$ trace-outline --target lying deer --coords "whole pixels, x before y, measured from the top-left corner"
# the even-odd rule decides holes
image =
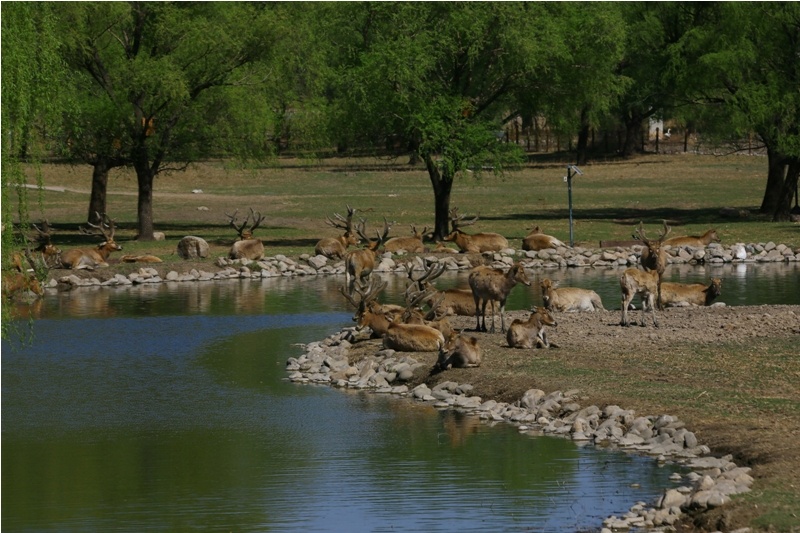
[[[479,253],[487,251],[499,251],[509,247],[507,239],[501,235],[496,233],[485,233],[467,234],[460,229],[473,224],[478,220],[478,216],[466,221],[464,219],[464,215],[458,215],[458,208],[452,208],[450,212],[451,227],[452,227],[451,233],[443,239],[455,243],[463,253]]]
[[[698,248],[702,248],[707,246],[712,242],[719,242],[721,241],[715,229],[710,229],[701,236],[679,236],[666,239],[663,244],[673,247],[688,246]]]
[[[705,285],[700,283],[694,284],[685,284],[679,283],[663,282],[661,288],[661,294],[662,304],[666,307],[707,306],[711,305],[716,297],[721,294],[721,278],[711,278],[709,285]]]
[[[542,307],[534,307],[531,308],[531,314],[527,320],[517,319],[512,322],[508,330],[506,337],[509,347],[514,348],[532,349],[533,348],[546,348],[550,346],[545,331],[545,326],[557,326],[557,322],[549,311]]]
[[[253,237],[253,233],[259,226],[265,217],[250,208],[250,214],[240,226],[236,226],[236,220],[238,213],[238,209],[232,216],[226,212],[225,214],[229,219],[229,223],[237,232],[239,240],[234,243],[229,252],[229,259],[240,259],[259,260],[263,258],[264,254],[264,246],[261,240]],[[253,219],[252,225],[248,228],[247,226],[250,219],[251,215]]]
[[[468,278],[469,284],[472,290],[476,308],[476,331],[487,331],[485,321],[486,306],[490,302],[499,301],[501,324],[501,331],[505,333],[504,315],[505,303],[510,292],[517,283],[521,283],[527,286],[531,284],[522,265],[518,261],[506,272],[486,266],[479,266],[472,269]],[[494,305],[492,305],[492,316],[491,333],[495,332],[494,317]],[[483,316],[483,323],[481,326],[481,316]]]
[[[421,253],[425,252],[425,247],[423,243],[423,237],[428,230],[427,226],[419,233],[413,224],[411,227],[412,233],[412,237],[394,237],[387,240],[384,245],[384,251],[395,253],[401,250],[411,253]]]
[[[356,324],[356,330],[361,330],[366,327],[370,328],[372,338],[379,338],[388,331],[390,322],[387,318],[387,311],[376,300],[379,293],[386,287],[387,283],[377,278],[372,278],[366,288],[359,283],[340,287],[340,291],[355,309],[355,313],[352,319]],[[400,313],[391,316],[399,321],[404,309],[402,307]]]
[[[522,240],[522,249],[528,251],[538,251],[551,248],[566,247],[564,243],[555,237],[548,235],[542,233],[538,225],[531,228],[530,233]]]
[[[383,335],[383,347],[403,352],[423,352],[438,351],[445,343],[445,339],[442,333],[438,330],[429,326],[418,324],[405,324],[397,322],[390,322],[387,332]]]
[[[352,220],[356,210],[347,205],[348,214],[346,218],[337,213],[334,213],[335,220],[327,217],[326,223],[334,228],[343,229],[344,233],[339,238],[327,237],[319,240],[315,247],[315,254],[325,256],[331,259],[340,259],[344,258],[348,247],[358,245],[360,241],[353,230]]]
[[[478,367],[481,365],[482,353],[476,337],[467,337],[454,331],[446,337],[445,344],[439,348],[439,353],[437,362],[433,369],[441,371],[453,368],[465,368]]]
[[[87,222],[87,225],[96,232],[90,231],[83,227],[79,228],[81,232],[86,234],[93,235],[97,232],[103,235],[105,241],[101,243],[95,248],[87,249],[83,248],[73,249],[65,251],[61,254],[60,259],[63,268],[76,269],[87,269],[92,270],[97,267],[108,267],[107,259],[112,252],[122,250],[122,246],[118,245],[114,240],[115,228],[115,221],[109,218],[107,214],[102,214],[96,213],[98,218],[101,222],[97,225]]]
[[[44,291],[40,283],[35,274],[28,274],[27,272],[7,271],[2,271],[2,294],[5,299],[12,299],[18,293],[24,291],[30,291],[39,296],[43,295]]]
[[[362,218],[356,228],[358,235],[367,242],[367,247],[363,249],[348,252],[345,257],[345,265],[346,283],[349,285],[369,277],[375,266],[376,258],[380,254],[379,249],[389,233],[391,226],[384,218],[384,227],[382,236],[376,231],[377,240],[372,240],[366,236],[366,220]]]
[[[620,284],[622,292],[622,311],[621,326],[630,326],[630,324],[627,313],[630,304],[634,296],[639,295],[642,301],[642,312],[641,325],[645,327],[645,314],[648,307],[650,308],[652,315],[654,326],[658,327],[655,312],[655,299],[658,294],[660,276],[656,270],[645,271],[634,268],[627,268],[620,278]]]
[[[445,265],[441,263],[433,263],[427,266],[420,277],[414,278],[413,270],[409,270],[410,287],[415,286],[421,291],[432,291],[425,302],[434,310],[434,302],[436,311],[443,316],[475,316],[475,302],[471,288],[457,288],[442,290],[438,290],[431,282],[442,274],[445,269]]]
[[[595,291],[587,289],[569,287],[559,288],[558,283],[553,281],[548,278],[544,278],[540,283],[544,305],[549,310],[561,312],[592,312],[598,310],[604,310],[600,296]]]

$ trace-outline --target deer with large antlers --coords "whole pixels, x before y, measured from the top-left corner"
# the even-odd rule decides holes
[[[25,252],[14,252],[11,258],[12,266],[17,270],[21,272],[26,272],[30,270],[36,271],[43,267],[48,269],[61,267],[61,260],[60,258],[61,250],[51,243],[52,231],[47,220],[43,219],[40,224],[41,228],[35,224],[30,224],[37,232],[36,238],[30,239],[26,234],[24,237],[26,243]],[[38,253],[38,256],[33,254],[27,244],[32,240],[37,243],[33,251]],[[26,261],[30,268],[25,266]]]
[[[501,331],[505,333],[504,313],[506,300],[514,286],[518,283],[530,286],[530,282],[521,263],[517,262],[506,272],[500,269],[495,269],[488,266],[479,266],[472,269],[469,275],[468,280],[473,293],[476,309],[476,331],[487,331],[485,322],[486,306],[491,300],[492,304],[492,316],[491,333],[495,333],[494,316],[494,301],[499,302],[501,322]],[[484,319],[481,325],[481,315]]]
[[[421,253],[425,251],[425,247],[423,243],[423,238],[428,229],[427,225],[421,232],[417,230],[415,226],[411,224],[412,236],[408,237],[394,237],[387,240],[384,245],[384,250],[390,252],[395,253],[402,250],[411,253]]]
[[[389,232],[391,225],[384,218],[384,227],[382,235],[376,231],[377,240],[372,240],[366,234],[366,220],[362,218],[356,227],[356,231],[359,236],[367,242],[366,248],[361,249],[348,252],[345,257],[345,265],[346,283],[350,285],[369,277],[375,266],[376,257],[380,254],[379,249],[385,240]]]
[[[641,253],[640,262],[645,271],[655,271],[657,274],[657,290],[656,295],[659,308],[661,308],[661,283],[662,277],[667,265],[667,255],[664,247],[664,243],[671,230],[665,220],[663,223],[663,229],[657,239],[648,239],[641,221],[633,236],[643,242],[644,246]]]
[[[340,287],[340,291],[355,309],[355,313],[352,319],[356,324],[357,330],[361,330],[367,326],[372,330],[371,338],[380,338],[388,329],[390,323],[387,317],[388,310],[383,308],[376,299],[380,292],[386,287],[387,283],[377,278],[372,278],[366,286],[356,283]],[[399,320],[405,308],[401,308],[400,313],[393,313],[392,317]]]
[[[415,277],[414,270],[410,269],[408,275],[411,282],[410,287],[416,287],[419,291],[434,290],[425,302],[438,313],[443,316],[475,316],[476,311],[475,302],[471,288],[453,288],[439,291],[431,282],[444,272],[446,266],[442,263],[431,263],[425,268],[420,276]]]
[[[263,258],[264,254],[264,246],[261,240],[253,237],[253,233],[263,221],[265,217],[259,212],[255,212],[253,208],[250,208],[250,214],[247,216],[242,224],[237,226],[236,222],[238,211],[237,209],[232,216],[226,212],[225,214],[229,219],[229,223],[237,232],[239,240],[234,243],[229,252],[229,259],[240,259],[259,260]],[[248,229],[248,224],[252,215],[253,221]]]
[[[454,242],[463,253],[479,253],[487,251],[499,251],[508,247],[508,242],[506,238],[499,234],[495,233],[484,233],[468,234],[462,231],[462,228],[474,224],[480,217],[476,216],[471,219],[465,220],[465,215],[458,215],[458,208],[450,209],[451,233],[445,237],[444,240]]]
[[[105,214],[96,213],[100,223],[96,225],[88,222],[86,223],[93,230],[88,230],[84,227],[79,228],[81,232],[90,235],[101,234],[106,239],[95,248],[88,249],[82,248],[64,251],[60,256],[60,261],[63,268],[92,270],[98,267],[108,267],[107,259],[112,252],[117,251],[121,251],[122,247],[114,241],[115,227],[115,221],[111,219]]]
[[[332,227],[344,230],[343,236],[335,237],[327,237],[319,240],[315,247],[315,254],[322,255],[331,259],[343,259],[349,246],[354,246],[359,244],[359,239],[353,229],[353,217],[356,211],[348,205],[346,206],[348,214],[346,218],[338,213],[334,213],[334,220],[327,216],[326,223]]]

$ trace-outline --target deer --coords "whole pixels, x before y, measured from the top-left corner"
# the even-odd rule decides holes
[[[490,302],[499,301],[501,324],[501,332],[505,333],[504,313],[506,300],[510,292],[517,283],[521,283],[527,286],[531,284],[521,263],[515,262],[507,272],[487,266],[477,266],[471,270],[468,279],[472,291],[476,309],[476,331],[487,331],[485,321],[486,306]],[[494,302],[492,306],[492,316],[491,333],[495,333],[494,306]],[[483,323],[481,326],[481,316],[483,316]]]
[[[240,259],[259,260],[263,258],[264,254],[264,246],[261,240],[253,237],[253,233],[263,221],[265,217],[259,212],[257,214],[251,206],[250,213],[241,225],[237,226],[236,221],[238,210],[232,215],[225,213],[229,220],[229,224],[236,230],[239,240],[233,243],[228,255],[230,259]],[[246,227],[252,215],[253,221],[250,227]]]
[[[534,306],[530,308],[531,314],[527,320],[515,319],[509,327],[506,338],[509,347],[514,348],[528,349],[537,348],[546,348],[550,347],[545,330],[545,326],[557,327],[557,322],[547,308]]]
[[[551,248],[566,247],[567,245],[555,237],[549,235],[543,234],[539,226],[537,225],[530,229],[530,233],[522,240],[522,249],[526,251],[538,251]]]
[[[720,242],[721,240],[715,229],[709,229],[701,236],[678,236],[667,239],[662,243],[666,246],[677,247],[686,246],[698,248],[703,248],[707,246],[712,242]]]
[[[474,224],[479,219],[479,215],[469,220],[465,220],[465,215],[458,215],[458,208],[454,208],[449,211],[452,230],[443,240],[453,242],[458,246],[462,253],[479,253],[487,251],[499,251],[508,247],[508,242],[506,238],[499,234],[495,233],[484,233],[468,234],[463,232],[461,228]]]
[[[425,302],[443,316],[475,316],[475,302],[471,288],[455,288],[443,290],[439,290],[430,282],[442,274],[445,269],[445,265],[441,263],[432,263],[426,267],[421,277],[414,279],[413,270],[408,271],[411,282],[410,288],[415,286],[420,290],[434,290]]]
[[[428,230],[427,226],[420,232],[418,232],[415,226],[411,224],[412,236],[410,237],[394,237],[387,240],[384,245],[384,249],[385,251],[394,253],[403,250],[410,253],[421,253],[425,252],[425,247],[423,243],[423,237]]]
[[[356,227],[356,231],[361,238],[365,240],[367,244],[366,248],[350,251],[345,256],[345,265],[346,283],[349,285],[369,277],[375,266],[376,259],[379,254],[379,248],[385,240],[391,227],[384,217],[384,227],[382,235],[376,231],[377,240],[372,240],[366,236],[366,220],[362,218]]]
[[[540,283],[544,307],[549,310],[561,312],[592,312],[598,310],[604,310],[600,296],[594,290],[570,287],[566,287],[560,288],[557,281],[553,281],[548,278],[544,278]]]
[[[441,331],[429,326],[420,324],[406,324],[391,320],[388,329],[383,336],[383,344],[384,348],[392,349],[397,351],[406,352],[425,352],[438,351],[445,343],[445,338]]]
[[[641,264],[645,271],[656,271],[658,275],[658,287],[656,295],[659,308],[661,308],[661,301],[660,292],[661,280],[667,264],[667,255],[664,246],[664,241],[671,231],[665,220],[663,222],[663,230],[657,239],[648,239],[641,221],[636,231],[633,236],[642,241],[645,246],[642,249],[640,260]]]
[[[122,247],[114,241],[114,237],[116,225],[114,220],[110,219],[107,214],[96,213],[97,219],[101,222],[96,225],[89,222],[86,224],[95,231],[87,230],[84,226],[78,229],[83,233],[89,235],[95,235],[97,231],[106,239],[96,247],[87,249],[83,248],[73,249],[62,252],[60,256],[60,260],[62,268],[67,268],[75,270],[84,269],[93,270],[97,267],[108,267],[107,259],[113,251],[121,251]]]
[[[444,296],[437,296],[437,292],[435,288],[430,287],[426,289],[414,291],[412,285],[406,291],[407,307],[401,317],[401,322],[409,324],[423,324],[434,328],[440,331],[446,336],[454,330],[447,317],[441,314],[439,305]],[[430,309],[427,313],[423,314],[418,306],[423,303],[429,303]]]
[[[434,367],[435,371],[443,371],[452,368],[469,368],[480,367],[482,356],[481,348],[476,337],[472,336],[468,337],[461,334],[453,330],[445,339],[445,343],[440,347],[437,362]]]
[[[346,206],[348,214],[346,218],[337,213],[334,213],[335,220],[327,216],[326,223],[332,227],[344,230],[343,236],[335,237],[327,237],[319,240],[315,247],[315,254],[322,255],[331,259],[344,259],[348,246],[356,246],[360,242],[357,235],[353,230],[353,220],[356,210],[347,205]]]
[[[25,273],[31,271],[35,272],[42,267],[47,269],[61,267],[60,255],[62,251],[52,244],[51,240],[52,236],[52,231],[46,218],[40,222],[42,228],[34,224],[30,224],[37,231],[37,236],[33,239],[27,235],[23,235],[25,243],[25,251],[15,252],[11,255],[11,266],[18,271]],[[33,251],[39,253],[37,258],[30,252],[29,243],[32,240],[38,243]],[[31,267],[25,266],[25,263]]]
[[[44,290],[39,280],[35,274],[31,275],[26,272],[8,271],[2,272],[2,293],[3,297],[10,300],[19,292],[29,290],[37,296],[43,296]]]
[[[708,286],[701,283],[689,284],[662,282],[661,291],[662,304],[667,307],[708,306],[712,304],[715,298],[721,294],[721,284],[722,280],[719,278],[711,278]]]
[[[641,326],[646,326],[645,317],[646,309],[649,307],[651,311],[654,327],[658,327],[655,311],[655,299],[658,294],[660,282],[660,276],[657,270],[640,270],[636,268],[627,268],[620,277],[620,284],[622,292],[622,315],[620,324],[623,326],[629,326],[630,322],[628,318],[628,309],[633,297],[639,294],[642,301],[642,311]]]
[[[352,320],[357,324],[356,329],[360,331],[366,327],[371,328],[371,338],[380,338],[387,332],[390,322],[387,317],[388,313],[376,300],[379,293],[386,287],[387,283],[377,278],[371,278],[368,284],[364,287],[359,282],[341,287],[340,291],[356,310]],[[404,307],[400,313],[390,315],[395,320],[400,320]]]

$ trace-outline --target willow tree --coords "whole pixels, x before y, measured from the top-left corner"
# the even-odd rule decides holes
[[[332,88],[338,112],[337,121],[347,126],[348,140],[355,143],[385,146],[387,142],[401,145],[416,153],[425,164],[434,193],[434,238],[440,239],[448,233],[450,196],[455,177],[468,169],[477,173],[488,168],[497,174],[520,160],[521,152],[515,145],[499,142],[498,133],[502,131],[503,120],[515,105],[514,96],[535,73],[544,74],[554,56],[565,51],[564,30],[558,15],[561,6],[538,3],[482,3],[363,3],[324,5],[323,30],[336,47],[334,59],[337,63],[338,82]]]
[[[277,8],[268,4],[230,3],[131,2],[71,4],[65,11],[64,22],[70,30],[67,54],[70,64],[81,72],[91,85],[88,94],[106,100],[106,105],[97,105],[82,117],[87,120],[82,129],[96,140],[109,124],[121,126],[121,131],[112,133],[98,145],[108,152],[113,150],[136,170],[138,187],[137,223],[139,240],[152,240],[154,231],[153,210],[154,178],[163,171],[184,168],[191,160],[210,155],[220,134],[229,131],[220,124],[228,118],[217,111],[235,94],[230,88],[253,82],[256,77],[251,70],[272,46],[272,13]],[[113,118],[106,114],[111,109]]]

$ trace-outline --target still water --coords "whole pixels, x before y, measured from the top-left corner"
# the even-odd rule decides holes
[[[48,295],[38,308],[31,345],[2,344],[2,528],[6,531],[184,531],[571,531],[596,529],[605,516],[622,513],[638,500],[649,501],[667,486],[672,467],[658,468],[652,460],[580,446],[568,440],[522,435],[506,423],[490,427],[469,416],[378,395],[283,382],[286,357],[302,354],[300,344],[319,339],[349,323],[351,311],[337,290],[341,277],[167,284],[114,289],[84,289]],[[797,303],[798,270],[785,268],[724,274],[722,301],[729,303]],[[614,269],[577,273],[561,270],[534,273],[562,280],[562,285],[595,286],[610,309],[619,304]],[[509,309],[541,303],[536,286],[517,293]],[[391,276],[387,300],[398,300],[404,284],[400,276]],[[788,301],[747,301],[751,291],[763,298],[790,294]],[[448,274],[441,284],[462,284],[465,276]],[[710,273],[694,271],[682,275],[699,282]],[[613,273],[589,278],[588,273]]]

